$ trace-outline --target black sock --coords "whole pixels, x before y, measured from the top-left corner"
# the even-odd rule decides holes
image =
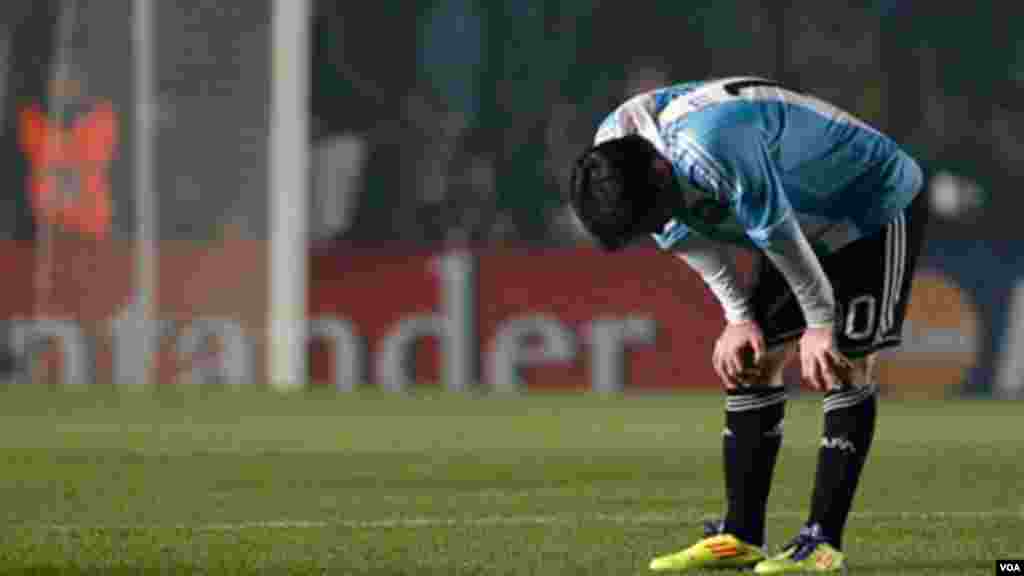
[[[726,427],[723,440],[723,451],[728,509],[722,530],[750,544],[762,546],[764,542],[766,505],[776,460],[782,440],[782,423],[786,394],[785,389],[773,388],[756,391],[747,390],[729,391],[726,406]]]
[[[815,484],[808,524],[819,524],[827,540],[837,548],[841,548],[843,531],[853,500],[858,483],[874,435],[877,407],[877,387],[872,386],[827,393],[824,403],[824,435],[819,452]]]

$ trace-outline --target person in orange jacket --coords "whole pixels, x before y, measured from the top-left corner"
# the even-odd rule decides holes
[[[116,155],[118,140],[118,118],[111,101],[84,97],[80,80],[73,77],[55,79],[50,86],[51,100],[47,110],[39,102],[22,108],[19,115],[19,143],[31,167],[28,182],[30,201],[39,224],[99,239],[105,238],[109,232],[111,221],[110,165]]]

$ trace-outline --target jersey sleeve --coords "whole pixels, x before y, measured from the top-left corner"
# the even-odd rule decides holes
[[[680,242],[673,251],[676,257],[682,260],[700,276],[722,307],[728,324],[736,324],[751,321],[755,318],[750,286],[743,282],[737,270],[735,248],[723,243],[713,241],[697,233],[688,234],[686,242]]]

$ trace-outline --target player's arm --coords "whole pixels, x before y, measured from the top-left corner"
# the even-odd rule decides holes
[[[832,287],[809,243],[795,222],[788,222],[782,225],[791,229],[779,233],[789,235],[775,241],[770,249],[765,249],[766,256],[779,270],[790,285],[803,311],[808,327],[831,327],[834,319],[834,297]],[[675,250],[675,255],[686,263],[700,275],[723,308],[727,322],[737,324],[753,321],[754,317],[750,286],[742,281],[735,265],[735,260],[725,244],[714,242],[691,231],[683,245]]]
[[[723,309],[726,320],[729,324],[738,324],[754,321],[754,314],[750,286],[745,283],[738,272],[734,256],[726,244],[715,242],[691,230],[687,237],[673,252],[676,257],[683,261],[701,277]]]
[[[711,240],[691,230],[686,238],[674,248],[674,255],[685,262],[699,274],[723,308],[727,323],[713,350],[712,367],[728,389],[755,381],[761,376],[760,362],[765,353],[764,337],[755,319],[749,284],[745,282],[738,272],[734,255],[728,245]],[[747,351],[753,352],[753,364],[744,355]]]
[[[819,260],[791,213],[773,229],[762,247],[766,256],[784,277],[791,288],[802,310],[807,326],[813,328],[831,329],[834,323],[835,311],[835,302],[833,288]]]

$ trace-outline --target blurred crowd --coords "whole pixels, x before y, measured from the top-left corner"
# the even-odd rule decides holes
[[[1017,182],[1024,176],[1024,36],[1019,34],[1024,4],[991,0],[957,5],[913,0],[755,2],[751,0],[633,1],[591,0],[438,0],[359,3],[315,0],[315,28],[312,40],[313,239],[326,242],[503,243],[548,246],[577,244],[581,232],[563,203],[571,160],[589,143],[600,120],[630,95],[670,83],[731,75],[762,75],[833,101],[893,136],[921,161],[931,179],[938,234],[1019,238]],[[153,52],[156,211],[160,238],[200,240],[232,235],[264,239],[270,230],[266,203],[270,90],[270,0],[233,3],[210,0],[152,2],[156,29],[149,39]],[[9,189],[19,189],[26,171],[18,141],[18,114],[28,103],[60,108],[47,89],[58,74],[70,73],[88,96],[111,99],[121,119],[120,152],[112,167],[113,232],[130,237],[136,228],[135,96],[133,18],[125,3],[72,0],[9,0],[0,11],[0,152]],[[35,227],[22,194],[8,194],[0,220],[0,237],[30,237]]]
[[[1013,208],[1024,207],[1014,188],[1024,168],[1024,42],[1016,32],[1012,3],[980,3],[960,6],[902,0],[878,0],[869,3],[797,2],[785,6],[738,0],[709,0],[693,2],[558,0],[514,0],[499,3],[456,0],[417,3],[414,11],[398,0],[385,0],[369,5],[320,1],[317,8],[313,108],[317,146],[332,148],[341,140],[363,151],[344,186],[321,187],[318,196],[346,195],[325,204],[346,214],[320,214],[327,224],[315,228],[319,238],[346,241],[476,242],[563,246],[582,240],[563,202],[571,160],[589,142],[600,119],[628,96],[669,83],[728,75],[763,75],[837,103],[893,136],[917,156],[935,181],[943,184],[934,233],[1020,237]],[[322,163],[353,155],[318,155]]]

